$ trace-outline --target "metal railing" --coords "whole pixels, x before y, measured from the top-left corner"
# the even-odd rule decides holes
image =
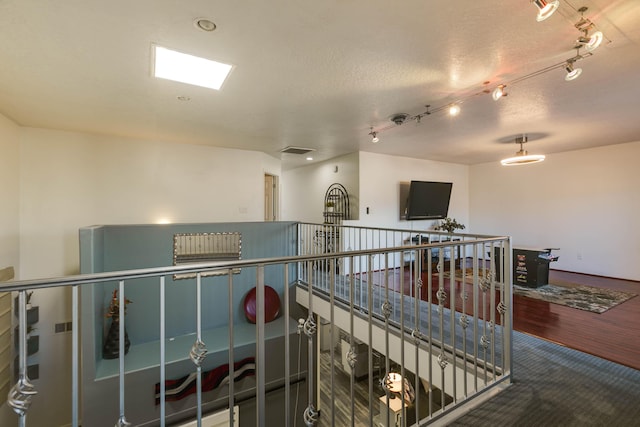
[[[329,413],[336,416],[335,395],[344,393],[334,379],[336,370],[351,373],[347,396],[354,403],[356,381],[354,365],[364,362],[358,359],[357,342],[363,342],[367,348],[366,357],[369,403],[361,412],[369,415],[359,420],[355,408],[344,418],[352,420],[352,425],[407,425],[440,419],[456,409],[462,409],[492,387],[509,384],[511,369],[511,287],[510,260],[510,241],[506,237],[324,225],[302,224],[300,236],[300,253],[317,255],[335,252],[334,258],[317,260],[303,269],[301,276],[308,291],[297,301],[304,305],[313,291],[316,296],[313,311],[344,331],[347,346],[337,358],[333,344],[329,350],[329,375],[318,377],[331,379],[327,393],[331,395]],[[402,378],[412,378],[411,384],[402,381],[398,390],[390,392],[389,377],[397,374]],[[397,396],[410,396],[394,400],[396,411],[386,410]],[[383,363],[378,372],[374,369],[375,361]]]
[[[79,289],[106,282],[117,282],[119,319],[118,409],[109,425],[121,426],[150,423],[170,424],[192,417],[199,427],[206,413],[252,400],[254,409],[240,410],[241,416],[254,416],[258,426],[265,426],[275,403],[267,395],[277,388],[285,393],[276,412],[284,415],[282,425],[289,426],[301,421],[308,425],[375,425],[408,425],[441,419],[491,389],[511,382],[511,254],[509,238],[473,235],[311,224],[297,224],[298,256],[209,263],[102,273],[6,283],[0,290],[19,292],[18,379],[9,394],[9,404],[18,416],[18,425],[25,427],[29,408],[37,392],[27,375],[26,346],[26,292],[51,287],[72,287],[73,325],[79,325]],[[127,288],[142,278],[152,278],[158,284],[148,290],[159,293],[159,363],[154,369],[159,383],[159,414],[150,420],[127,418],[133,409],[127,406],[127,359],[125,345],[125,313]],[[283,280],[281,327],[278,344],[284,346],[280,379],[270,376],[273,360],[266,361],[267,347],[275,335],[265,320],[265,310],[256,310],[254,336],[255,378],[239,388],[234,385],[237,338],[234,299],[234,268],[252,272],[256,285],[256,307],[265,307],[265,269],[277,269]],[[196,380],[196,402],[194,408],[166,410],[167,346],[174,340],[165,335],[165,276],[196,274],[195,329],[191,346],[181,349],[193,364]],[[203,363],[209,354],[202,318],[202,276],[215,271],[228,273],[226,289],[229,314],[226,354],[229,381],[223,387],[227,401],[209,402],[203,386]],[[72,328],[72,390],[71,425],[80,426],[80,327]],[[363,384],[356,372],[365,361],[368,402],[357,402],[355,389]],[[330,325],[330,345],[320,341],[321,317]],[[346,412],[335,404],[340,395],[352,403]],[[363,404],[367,416],[361,421],[355,407]],[[329,405],[321,405],[323,393],[330,396]],[[337,343],[348,343],[338,357]],[[233,411],[229,412],[229,424],[236,422]],[[307,388],[301,393],[301,381],[306,381]],[[304,411],[299,403],[307,395]],[[301,346],[303,337],[307,339],[306,350]],[[307,308],[306,314],[300,314],[300,306]],[[346,375],[349,384],[340,383]],[[306,367],[301,364],[306,352]],[[402,378],[398,386],[394,378]]]

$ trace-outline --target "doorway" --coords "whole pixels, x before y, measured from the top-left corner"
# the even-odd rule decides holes
[[[278,218],[278,177],[274,175],[269,174],[265,174],[264,183],[265,187],[264,195],[265,193],[264,206],[264,221],[276,221]]]

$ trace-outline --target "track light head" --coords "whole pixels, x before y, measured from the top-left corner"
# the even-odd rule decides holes
[[[498,101],[501,98],[508,95],[505,90],[506,86],[507,85],[499,85],[494,89],[492,93],[492,97],[494,101]]]
[[[374,128],[372,127],[371,126],[371,130],[368,134],[372,136],[372,138],[371,142],[374,143],[374,144],[379,142],[380,140],[377,136],[378,133],[372,129]]]
[[[566,82],[567,81],[571,81],[576,79],[580,76],[582,72],[582,68],[574,68],[573,63],[572,61],[567,61],[566,66],[565,64],[565,69],[567,73],[565,77]]]
[[[604,38],[603,32],[599,31],[594,32],[590,37],[587,31],[585,31],[585,35],[577,39],[577,43],[584,47],[586,51],[591,52],[598,48],[601,44]]]
[[[531,0],[531,2],[535,4],[538,9],[538,14],[536,20],[540,22],[548,18],[556,11],[559,6],[559,1],[555,0],[547,2],[546,0]]]

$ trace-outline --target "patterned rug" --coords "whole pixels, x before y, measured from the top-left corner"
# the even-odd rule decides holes
[[[531,288],[513,285],[514,294],[526,297],[545,301],[556,304],[600,314],[636,296],[636,294],[631,293],[564,282],[556,282],[558,283],[549,284],[536,288]],[[465,276],[465,282],[472,283],[471,272],[469,268]],[[456,279],[462,279],[462,270],[455,270]],[[443,277],[450,277],[449,272],[444,272]]]

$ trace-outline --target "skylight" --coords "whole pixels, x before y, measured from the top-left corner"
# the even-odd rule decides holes
[[[219,90],[233,67],[230,65],[183,53],[171,50],[160,46],[154,45],[155,54],[154,75],[156,77],[208,88]]]

